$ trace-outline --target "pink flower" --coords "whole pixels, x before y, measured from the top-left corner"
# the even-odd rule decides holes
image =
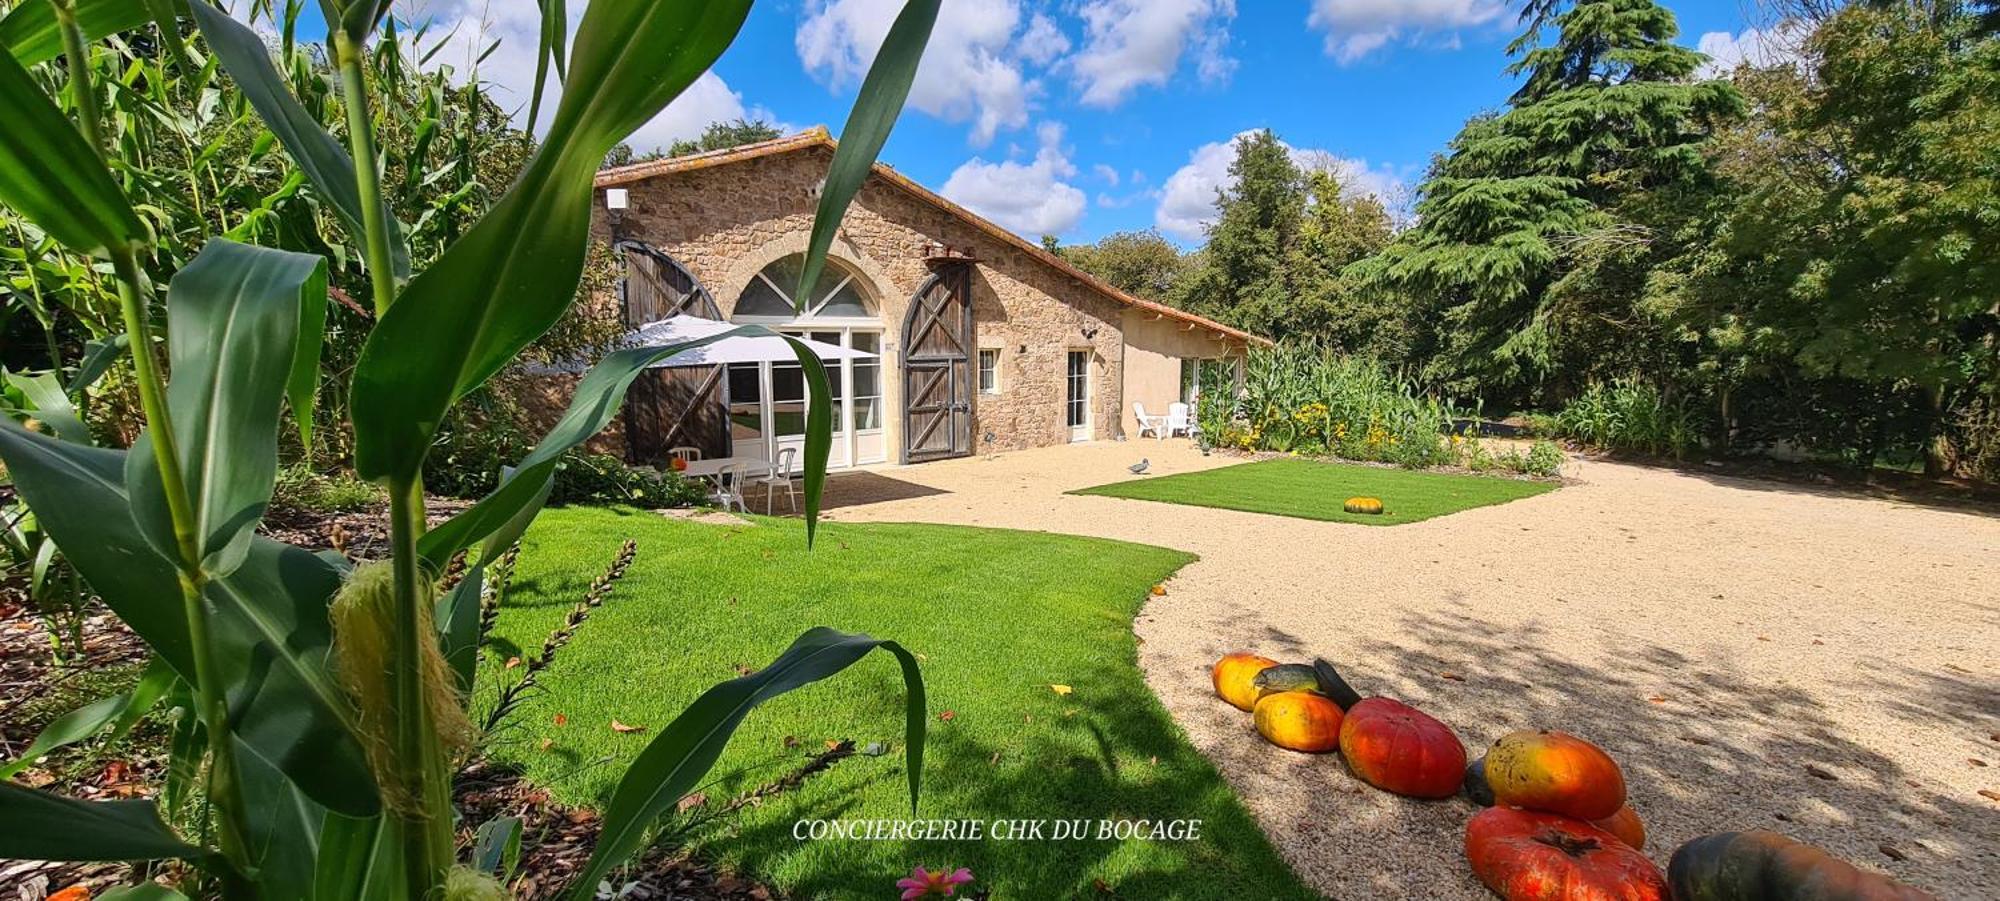
[[[974,878],[967,868],[960,868],[948,874],[941,871],[932,873],[920,866],[913,868],[910,876],[897,881],[895,886],[904,890],[900,897],[904,901],[935,895],[943,897],[953,897],[957,886],[973,882]]]

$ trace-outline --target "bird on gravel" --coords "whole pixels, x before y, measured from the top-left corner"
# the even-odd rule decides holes
[[[1150,463],[1149,459],[1143,458],[1139,463],[1129,466],[1128,471],[1136,475],[1145,473],[1149,469]]]

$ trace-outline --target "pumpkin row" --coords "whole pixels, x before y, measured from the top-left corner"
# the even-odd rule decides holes
[[[1694,839],[1674,852],[1666,875],[1643,853],[1647,829],[1627,801],[1623,772],[1609,754],[1587,740],[1555,730],[1517,731],[1499,738],[1484,757],[1468,762],[1464,747],[1448,725],[1402,702],[1380,697],[1362,698],[1327,661],[1285,664],[1251,653],[1230,653],[1210,670],[1217,696],[1251,714],[1258,733],[1280,747],[1312,754],[1339,751],[1357,778],[1386,791],[1415,798],[1445,798],[1461,792],[1486,808],[1467,824],[1465,855],[1481,882],[1508,901],[1764,901],[1918,901],[1932,896],[1837,859],[1821,850],[1770,832],[1721,833]]]

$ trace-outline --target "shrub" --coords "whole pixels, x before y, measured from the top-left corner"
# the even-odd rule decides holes
[[[1447,440],[1455,411],[1449,404],[1418,394],[1411,385],[1372,360],[1347,356],[1315,345],[1290,345],[1253,352],[1246,361],[1242,392],[1207,392],[1201,399],[1198,415],[1204,430],[1224,446],[1315,455],[1324,454],[1355,460],[1386,462],[1416,468],[1458,462],[1458,444]]]
[[[387,497],[380,487],[360,479],[347,472],[320,473],[302,462],[280,468],[274,487],[271,505],[321,513],[346,512],[364,509],[384,502]]]
[[[649,509],[688,507],[704,503],[707,495],[700,482],[682,477],[677,473],[644,467],[631,467],[613,455],[572,452],[564,457],[548,501],[557,505],[579,504],[583,505],[624,504]]]
[[[1601,450],[1682,457],[1699,443],[1700,428],[1696,417],[1685,404],[1667,401],[1652,385],[1630,380],[1619,380],[1608,386],[1593,382],[1582,395],[1569,403],[1556,415],[1556,431],[1563,437]]]

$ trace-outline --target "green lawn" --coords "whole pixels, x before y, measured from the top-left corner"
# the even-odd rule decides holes
[[[637,558],[624,580],[542,677],[543,685],[499,737],[496,753],[568,803],[600,803],[642,746],[705,687],[770,660],[806,627],[825,625],[895,638],[922,657],[931,713],[921,817],[978,819],[1201,819],[1200,840],[1192,842],[1096,841],[797,841],[792,830],[799,819],[907,818],[901,678],[893,659],[882,653],[825,682],[774,700],[753,712],[722,759],[698,814],[712,813],[731,797],[782,779],[832,739],[885,743],[890,754],[849,758],[756,806],[680,827],[705,854],[800,898],[884,898],[912,866],[968,866],[995,898],[1095,897],[1098,878],[1124,898],[1309,898],[1213,768],[1188,743],[1140,678],[1130,621],[1150,587],[1193,559],[1186,553],[1138,545],[1041,533],[919,525],[827,524],[810,552],[799,521],[759,519],[750,527],[700,526],[637,511],[572,508],[546,512],[526,537],[515,581],[501,609],[481,684],[513,677],[499,662],[537,647],[629,536],[639,541]],[[612,719],[647,731],[622,735],[609,727]]]
[[[1237,510],[1319,520],[1376,525],[1396,525],[1538,495],[1555,489],[1555,483],[1449,473],[1437,473],[1299,459],[1277,459],[1167,476],[1142,477],[1080,490],[1071,493],[1116,497]],[[1344,500],[1356,496],[1373,496],[1383,500],[1385,512],[1379,516],[1344,513]]]

